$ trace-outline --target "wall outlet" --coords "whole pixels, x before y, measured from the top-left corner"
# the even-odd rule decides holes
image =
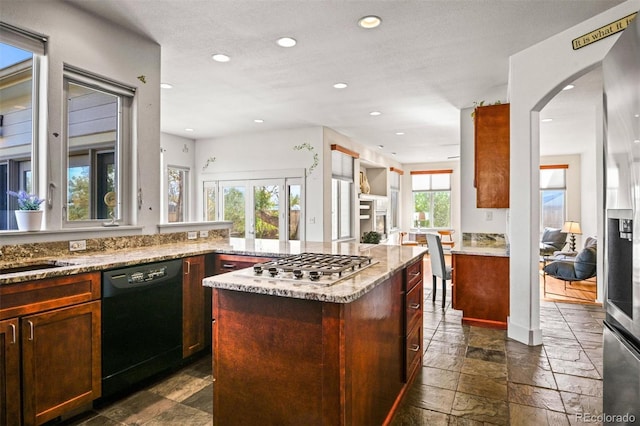
[[[488,221],[492,221],[493,219],[493,212],[491,211],[486,211],[485,214],[485,220]]]
[[[208,238],[209,234],[210,233],[206,230],[203,230],[199,232],[199,237],[202,238]]]
[[[73,241],[69,241],[69,250],[72,252],[77,251],[81,251],[86,250],[86,240],[77,240]]]
[[[192,240],[193,240],[197,239],[198,235],[197,231],[189,231],[187,235],[187,239]]]

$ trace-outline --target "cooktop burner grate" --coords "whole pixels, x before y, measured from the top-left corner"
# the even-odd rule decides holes
[[[326,281],[330,280],[333,282],[351,275],[371,265],[373,261],[371,257],[367,256],[328,254],[306,253],[302,253],[254,265],[253,272],[255,276],[301,280],[305,278],[315,282],[322,280]]]

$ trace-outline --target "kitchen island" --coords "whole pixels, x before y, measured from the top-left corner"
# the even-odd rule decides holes
[[[507,318],[509,314],[509,257],[505,248],[481,247],[464,247],[452,250],[452,265],[453,271],[452,284],[452,308],[463,311],[462,323],[468,325],[503,329],[507,329]]]
[[[315,252],[372,257],[372,264],[356,274],[327,286],[290,280],[252,275],[252,270],[242,270],[205,278],[203,285],[213,287],[213,326],[214,424],[309,425],[376,425],[388,423],[421,364],[422,346],[422,248],[333,243],[315,247]]]

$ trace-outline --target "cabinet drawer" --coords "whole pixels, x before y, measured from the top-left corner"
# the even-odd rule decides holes
[[[0,286],[0,320],[67,306],[99,299],[101,291],[101,280],[99,272],[94,272],[63,277],[52,278]]]
[[[215,274],[219,274],[247,268],[252,266],[255,264],[265,262],[272,259],[267,257],[260,257],[236,255],[222,254],[215,255]]]
[[[407,332],[413,329],[417,324],[422,322],[422,314],[423,308],[422,301],[423,289],[422,282],[417,285],[406,294],[405,301],[405,323]]]
[[[405,362],[404,381],[407,382],[414,374],[417,368],[421,365],[422,353],[423,327],[420,325],[413,328],[407,337],[405,349]]]
[[[423,263],[421,259],[408,266],[405,270],[406,291],[410,291],[416,284],[422,280],[422,273],[423,273],[422,269]]]

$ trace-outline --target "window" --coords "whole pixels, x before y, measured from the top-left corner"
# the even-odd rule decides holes
[[[404,173],[400,170],[396,169],[392,167],[390,175],[390,219],[389,226],[391,230],[398,229],[399,227],[399,204],[400,182],[400,176]]]
[[[451,224],[451,170],[442,170],[438,171],[411,171],[412,182],[413,202],[413,226],[417,228],[449,228]]]
[[[222,220],[232,222],[230,237],[250,239],[264,239],[286,241],[302,240],[304,235],[303,221],[304,189],[302,179],[297,177],[272,177],[261,179],[204,181],[204,220]]]
[[[134,89],[81,70],[65,66],[64,71],[66,142],[67,161],[66,174],[66,224],[74,224],[111,218],[118,222],[129,223],[133,220],[125,214],[129,211],[127,202],[130,198],[130,178],[133,165],[131,158],[131,109],[134,93]]]
[[[354,174],[353,157],[337,150],[332,150],[332,157],[332,240],[353,238],[352,213],[354,201]]]
[[[541,232],[545,227],[558,228],[562,228],[566,217],[566,173],[567,165],[557,165],[555,166],[541,166],[540,175],[540,219],[541,217],[540,228]]]
[[[167,169],[167,187],[168,195],[167,218],[169,223],[180,222],[184,222],[188,221],[188,192],[189,173],[188,169],[169,166]]]
[[[37,150],[39,130],[38,105],[40,83],[39,72],[45,51],[46,37],[30,33],[0,22],[0,230],[18,229],[13,212],[17,207],[17,201],[6,194],[8,190],[17,191],[22,190],[43,195],[37,184]]]

